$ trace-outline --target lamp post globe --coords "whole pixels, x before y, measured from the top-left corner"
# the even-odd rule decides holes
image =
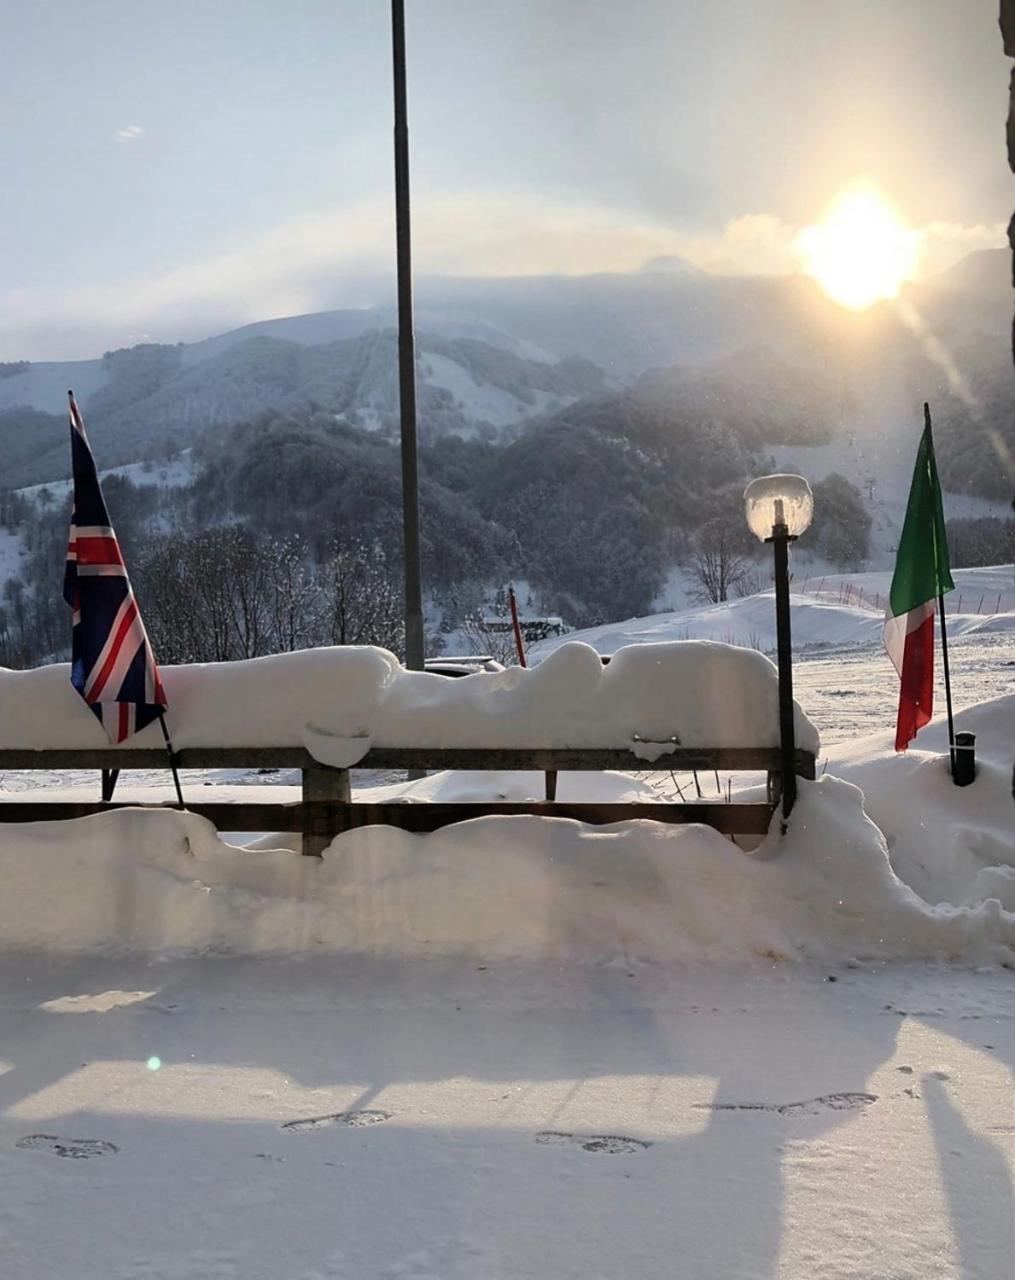
[[[807,481],[801,476],[789,474],[778,474],[758,478],[750,482],[744,492],[745,511],[748,527],[762,541],[769,541],[784,529],[790,540],[799,537],[809,526],[813,516],[813,494]]]

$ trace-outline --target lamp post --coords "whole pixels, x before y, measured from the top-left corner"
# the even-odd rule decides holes
[[[773,545],[774,556],[780,725],[780,744],[782,759],[782,803],[784,824],[789,817],[796,799],[795,736],[792,678],[792,650],[789,593],[789,544],[809,527],[813,513],[813,494],[806,480],[797,475],[772,475],[755,479],[745,488],[744,497],[746,517],[749,528],[760,540]]]

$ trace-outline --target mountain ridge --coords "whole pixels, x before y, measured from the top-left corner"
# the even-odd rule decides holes
[[[901,466],[909,451],[906,425],[924,398],[940,404],[942,421],[975,433],[984,417],[1003,422],[1013,403],[1010,382],[1008,289],[1000,251],[979,251],[924,284],[907,286],[899,306],[883,303],[860,315],[838,308],[807,277],[725,277],[674,269],[588,275],[490,278],[424,277],[417,287],[417,367],[421,435],[510,440],[522,426],[634,388],[647,377],[670,415],[695,414],[706,419],[755,412],[777,435],[780,415],[797,423],[795,440],[811,433],[804,420],[812,408],[846,436],[869,441],[867,467]],[[141,344],[93,360],[0,366],[0,465],[10,487],[66,475],[64,394],[73,385],[106,466],[184,447],[196,433],[309,402],[345,421],[391,435],[397,428],[397,366],[392,307],[381,306],[271,318],[189,344]],[[963,399],[956,367],[976,393]]]

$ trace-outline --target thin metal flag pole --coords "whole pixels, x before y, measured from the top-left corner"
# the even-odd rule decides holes
[[[937,597],[942,639],[942,660],[945,683],[949,744],[950,773],[954,781],[956,769],[956,758],[952,700],[947,639],[945,602],[943,593],[939,593]],[[924,401],[924,419],[926,429],[932,433],[932,424],[929,403]],[[936,555],[937,542],[936,537],[934,541]]]
[[[180,809],[186,808],[183,796],[177,767],[175,754],[165,719],[164,713],[160,712],[158,718],[166,745],[170,765]]]
[[[394,101],[394,128],[399,374],[403,508],[405,597],[406,667],[416,670],[424,670],[424,650],[419,529],[417,429],[411,255],[411,237],[404,0],[392,0],[392,26]]]
[[[509,603],[514,637],[519,666],[527,668],[527,662],[518,614],[517,601],[513,585],[509,589]]]

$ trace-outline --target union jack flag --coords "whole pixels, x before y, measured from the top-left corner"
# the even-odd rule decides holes
[[[73,611],[71,683],[102,724],[111,742],[118,744],[156,720],[168,706],[161,678],[103,497],[95,463],[73,392],[69,392],[73,482],[73,509],[65,571],[64,596]]]

